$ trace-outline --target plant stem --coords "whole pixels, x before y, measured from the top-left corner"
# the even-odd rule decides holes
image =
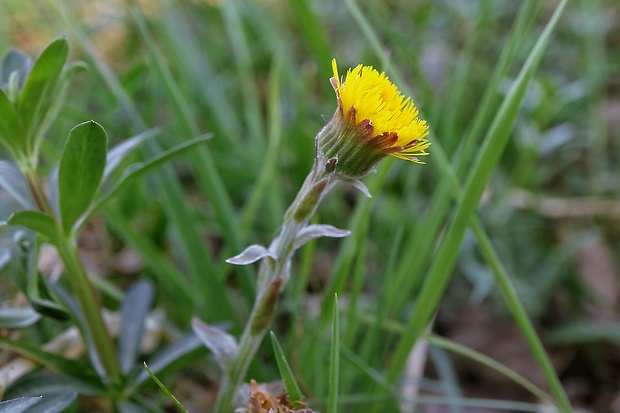
[[[118,362],[112,341],[107,330],[102,317],[98,300],[81,262],[78,255],[76,246],[74,240],[68,240],[57,247],[60,256],[65,266],[66,275],[69,280],[73,293],[81,308],[85,318],[89,331],[84,331],[83,335],[90,334],[100,360],[109,378],[113,379],[117,377],[120,371]]]
[[[53,211],[49,203],[44,191],[39,177],[37,172],[35,168],[31,169],[25,169],[21,171],[26,181],[33,198],[38,209],[42,212],[48,213],[53,216]]]
[[[228,367],[222,379],[215,407],[213,413],[230,413],[237,389],[245,378],[250,364],[254,357],[269,327],[280,294],[288,280],[292,256],[295,250],[295,239],[300,230],[307,225],[317,208],[321,198],[331,189],[333,183],[327,183],[325,187],[318,192],[318,198],[313,202],[310,198],[317,193],[317,185],[323,180],[330,177],[330,172],[326,172],[324,162],[316,161],[300,190],[285,214],[283,223],[279,234],[271,243],[269,250],[273,257],[267,257],[261,262],[257,285],[257,294],[253,308],[240,339],[238,353]]]

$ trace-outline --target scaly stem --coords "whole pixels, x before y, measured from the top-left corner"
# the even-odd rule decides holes
[[[68,240],[57,247],[60,256],[65,266],[66,275],[71,285],[72,291],[80,306],[84,315],[89,331],[83,332],[84,336],[90,332],[97,353],[105,371],[110,379],[116,378],[120,371],[118,362],[112,341],[106,328],[100,311],[100,307],[97,298],[77,253],[75,242],[71,240]]]
[[[214,413],[231,413],[236,390],[245,378],[250,364],[254,357],[269,327],[280,294],[289,278],[289,273],[292,256],[295,250],[295,239],[300,230],[305,227],[313,215],[321,199],[329,190],[331,186],[329,182],[330,172],[326,171],[324,162],[317,161],[285,215],[279,235],[272,241],[269,250],[275,258],[267,257],[261,263],[257,286],[257,296],[251,314],[240,339],[238,353],[225,372],[219,390]]]

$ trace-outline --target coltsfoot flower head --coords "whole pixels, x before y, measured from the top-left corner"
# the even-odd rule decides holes
[[[423,164],[418,157],[428,155],[426,150],[431,144],[426,138],[428,132],[426,122],[418,118],[418,111],[411,99],[403,96],[398,89],[383,72],[379,73],[374,67],[361,65],[349,70],[342,81],[339,76],[335,58],[332,62],[333,76],[330,80],[338,99],[338,107],[333,117],[317,136],[317,154],[326,160],[335,159],[335,173],[346,178],[358,179],[368,174],[379,160],[388,155],[413,162]]]

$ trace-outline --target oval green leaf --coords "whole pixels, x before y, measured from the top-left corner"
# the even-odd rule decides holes
[[[94,197],[101,182],[106,162],[107,135],[102,126],[91,120],[78,125],[71,130],[61,158],[58,175],[58,188],[60,211],[63,227],[66,232],[70,232],[73,225],[87,209]]]
[[[9,98],[4,91],[0,89],[0,112],[3,116],[0,116],[0,143],[4,144],[14,155],[19,152],[21,146],[20,139],[23,139],[23,134],[21,130],[21,126],[14,107]]]
[[[16,105],[21,119],[25,134],[25,139],[29,139],[35,128],[38,119],[43,119],[42,113],[46,110],[44,103],[48,95],[58,79],[66,62],[69,48],[67,40],[63,37],[54,40],[47,46],[39,56],[33,66],[27,78]]]

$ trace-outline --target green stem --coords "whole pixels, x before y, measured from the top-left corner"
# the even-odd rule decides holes
[[[21,171],[26,181],[33,198],[38,209],[43,212],[53,215],[53,211],[49,203],[44,191],[39,177],[35,168],[30,169],[26,169]]]
[[[79,258],[74,240],[68,240],[57,247],[60,256],[65,266],[66,275],[72,288],[73,293],[79,304],[82,310],[96,350],[102,364],[109,378],[113,379],[118,376],[120,370],[113,344],[105,325],[100,310],[99,303],[81,262]],[[84,335],[89,332],[83,332]]]
[[[228,367],[222,379],[215,406],[214,413],[230,413],[237,388],[244,380],[250,365],[268,329],[280,294],[288,280],[290,263],[295,249],[294,241],[299,231],[306,226],[316,210],[321,198],[330,190],[330,184],[323,190],[316,202],[309,202],[309,197],[315,189],[317,183],[331,174],[324,169],[324,162],[317,161],[285,215],[279,235],[272,242],[269,249],[275,258],[267,257],[261,263],[258,279],[256,300],[248,321],[241,336],[237,355]],[[298,218],[303,214],[303,219]]]

